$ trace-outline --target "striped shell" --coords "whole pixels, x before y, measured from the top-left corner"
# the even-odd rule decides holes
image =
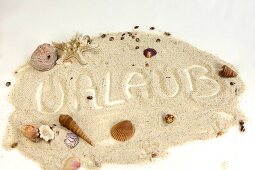
[[[67,170],[76,170],[80,168],[80,159],[76,157],[71,157],[67,159],[64,164],[64,168],[62,169]]]
[[[114,125],[111,129],[111,135],[115,140],[124,142],[125,141],[129,140],[134,134],[135,133],[135,129],[132,123],[128,120],[123,120],[125,121],[122,121]]]
[[[232,77],[236,77],[237,75],[237,73],[229,67],[225,65],[224,66],[223,64],[222,69],[220,72],[220,76],[223,77],[227,78]]]
[[[30,63],[33,68],[40,71],[46,71],[51,69],[55,66],[57,59],[58,59],[56,50],[49,44],[45,44],[47,43],[40,45],[39,45],[36,50],[32,54]]]
[[[75,147],[79,142],[79,138],[76,134],[72,133],[67,133],[66,138],[64,141],[66,145],[67,146],[71,149]]]

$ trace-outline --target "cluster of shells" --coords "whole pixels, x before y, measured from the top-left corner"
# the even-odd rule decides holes
[[[33,125],[21,125],[20,128],[21,133],[27,138],[34,142],[38,142],[40,138],[46,141],[47,142],[53,140],[55,135],[54,131],[47,125],[42,125],[38,128],[37,126]]]

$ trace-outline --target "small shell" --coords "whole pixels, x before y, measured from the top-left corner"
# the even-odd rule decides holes
[[[21,125],[20,129],[23,135],[32,141],[36,142],[39,136],[39,133],[38,128],[33,125]]]
[[[220,72],[220,76],[223,77],[227,78],[232,77],[236,77],[237,75],[237,73],[229,67],[225,65],[224,66],[223,64],[222,69]]]
[[[167,124],[171,124],[174,120],[175,118],[172,114],[169,114],[165,115],[164,119]]]
[[[123,142],[128,140],[134,135],[135,131],[135,129],[132,123],[128,120],[123,120],[125,121],[122,121],[114,125],[111,129],[111,136],[116,140],[121,141]]]
[[[151,48],[148,48],[144,50],[143,53],[146,58],[151,58],[157,54],[157,51],[155,49]]]
[[[75,147],[79,142],[79,138],[76,134],[72,133],[67,133],[66,138],[64,141],[66,145],[67,146],[71,149]]]
[[[64,166],[64,170],[76,170],[80,168],[80,159],[76,157],[70,157],[70,158],[66,160]]]
[[[56,50],[49,44],[45,44],[47,43],[40,45],[39,45],[36,50],[32,54],[30,63],[34,69],[41,71],[46,71],[51,69],[55,66],[57,59],[58,59]]]
[[[41,138],[48,142],[50,140],[54,139],[54,135],[55,137],[54,132],[48,125],[41,125],[39,129],[40,137]]]

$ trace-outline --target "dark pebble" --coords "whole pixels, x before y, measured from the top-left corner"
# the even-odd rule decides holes
[[[88,101],[89,100],[92,100],[94,98],[91,96],[87,96]]]
[[[154,27],[150,27],[150,30],[154,30],[156,28]]]
[[[140,26],[135,26],[134,29],[138,29],[139,27]]]
[[[11,144],[11,148],[15,148],[19,145],[17,144],[19,143],[15,142]]]
[[[230,85],[235,85],[235,83],[234,82],[230,82]]]
[[[74,78],[72,77],[69,79],[72,80]]]
[[[110,37],[109,40],[109,41],[113,41],[114,39],[114,37]]]
[[[158,52],[154,49],[152,48],[148,48],[144,50],[143,53],[146,58],[150,58],[156,55],[157,53]]]
[[[150,65],[147,63],[146,62],[145,67],[148,67]]]
[[[139,42],[141,40],[138,38],[136,38],[136,42]]]
[[[165,36],[169,36],[172,35],[168,32],[165,32],[164,34]]]
[[[6,82],[6,86],[9,87],[11,84],[11,82]]]
[[[135,39],[135,37],[136,36],[132,35],[132,39]]]
[[[244,125],[244,121],[242,120],[240,120],[239,123],[240,126]]]
[[[240,129],[241,132],[245,132],[245,127],[243,126],[241,126]]]
[[[136,46],[135,49],[139,49],[139,46]]]
[[[125,37],[121,37],[121,40],[125,39],[123,38]]]
[[[135,66],[135,64],[132,64],[132,66]]]
[[[124,36],[126,34],[124,33],[121,35]]]
[[[160,39],[156,39],[156,42],[160,42],[161,40]]]
[[[102,34],[101,37],[101,38],[105,38],[106,36],[106,34]]]

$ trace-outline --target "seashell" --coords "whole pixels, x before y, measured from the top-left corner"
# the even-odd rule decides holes
[[[68,158],[65,162],[64,166],[64,170],[76,170],[80,168],[80,159],[76,157],[72,157]]]
[[[67,115],[65,115],[61,114],[59,117],[59,121],[62,126],[66,127],[66,128],[74,133],[83,139],[88,143],[93,146],[94,146],[92,142],[88,137],[76,123],[71,116]]]
[[[220,72],[220,76],[223,77],[227,78],[232,77],[236,77],[237,75],[237,73],[229,67],[225,65],[224,66],[223,64],[222,69]]]
[[[21,125],[20,128],[21,131],[24,136],[34,142],[37,142],[38,140],[39,135],[39,131],[37,127],[33,125]]]
[[[49,44],[44,43],[44,44],[38,46],[34,52],[33,53],[31,57],[31,61],[30,62],[31,66],[37,70],[42,71],[47,71],[51,69],[55,66],[57,59],[58,59],[56,49],[55,51],[54,47]]]
[[[122,121],[114,125],[111,129],[111,135],[115,140],[124,142],[125,141],[129,140],[134,134],[135,133],[135,129],[132,123],[128,120],[123,120],[125,121]]]
[[[72,133],[67,133],[66,138],[64,141],[67,146],[72,149],[73,148],[79,143],[79,138],[76,134]]]
[[[166,123],[170,124],[174,121],[175,117],[171,114],[166,114],[168,115],[165,115],[164,119]]]
[[[154,49],[152,48],[148,48],[144,50],[143,53],[146,58],[150,58],[156,55],[157,53],[158,52]]]
[[[49,141],[53,139],[54,139],[54,137],[55,135],[53,130],[47,125],[42,125],[39,127],[39,131],[40,137],[41,138],[48,142]]]

